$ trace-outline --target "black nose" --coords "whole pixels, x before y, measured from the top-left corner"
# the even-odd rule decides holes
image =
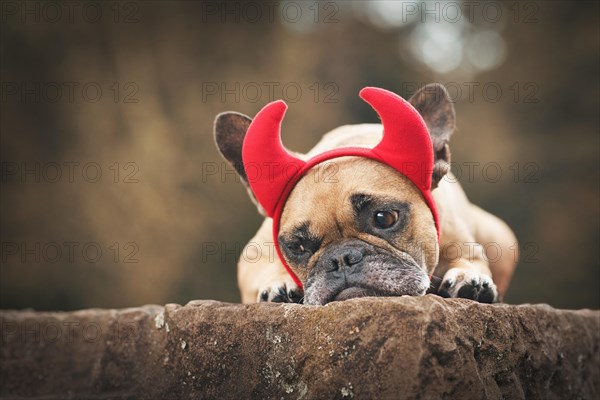
[[[354,247],[346,246],[342,246],[344,247],[339,247],[332,251],[328,259],[327,266],[328,271],[333,271],[344,268],[349,268],[359,263],[363,258],[363,253],[358,249]]]

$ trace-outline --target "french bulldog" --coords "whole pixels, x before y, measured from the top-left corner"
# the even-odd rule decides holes
[[[518,259],[515,235],[501,219],[470,203],[457,180],[451,173],[449,140],[455,128],[455,109],[446,90],[441,84],[430,84],[420,89],[408,101],[423,123],[433,156],[426,189],[419,188],[414,179],[383,162],[358,154],[331,158],[304,171],[290,190],[278,215],[274,244],[273,218],[267,217],[243,251],[238,264],[238,281],[242,302],[294,302],[316,306],[357,297],[437,294],[441,296],[466,298],[485,303],[501,302],[508,287]],[[220,153],[236,170],[262,216],[271,215],[254,193],[243,159],[246,135],[253,122],[250,117],[234,112],[218,114],[214,126],[215,140]],[[309,160],[331,151],[348,147],[371,149],[380,144],[389,129],[381,112],[382,124],[365,124],[341,126],[324,135],[321,141],[306,154],[290,153],[298,160]],[[277,248],[280,258],[273,251],[273,243]],[[426,201],[429,192],[434,200]]]

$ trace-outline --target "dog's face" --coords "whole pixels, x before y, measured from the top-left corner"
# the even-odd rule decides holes
[[[432,214],[417,188],[405,177],[390,167],[372,160],[356,157],[344,157],[328,161],[311,169],[297,184],[289,196],[282,213],[278,240],[281,251],[287,263],[304,285],[305,304],[325,304],[332,301],[364,296],[423,295],[430,285],[428,275],[437,263],[437,234]]]

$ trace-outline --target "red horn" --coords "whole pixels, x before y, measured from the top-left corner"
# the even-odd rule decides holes
[[[360,97],[368,103],[380,116],[384,131],[382,141],[372,149],[384,162],[401,172],[423,191],[430,191],[433,168],[433,148],[426,124],[420,114],[410,103],[394,93],[380,88],[366,87],[360,91]]]
[[[248,181],[253,193],[268,215],[272,218],[283,193],[291,177],[295,176],[304,166],[305,162],[291,155],[282,145],[280,133],[281,123],[288,106],[281,100],[267,104],[256,116],[249,127],[242,148],[242,158]]]

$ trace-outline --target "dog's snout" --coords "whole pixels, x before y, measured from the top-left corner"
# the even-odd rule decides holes
[[[333,249],[327,257],[326,264],[328,272],[337,271],[335,270],[349,268],[361,262],[363,258],[363,252],[359,249],[349,246],[344,246]]]

